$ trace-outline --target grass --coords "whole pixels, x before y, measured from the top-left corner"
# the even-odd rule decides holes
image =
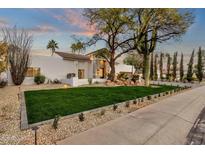
[[[131,87],[123,86],[118,87],[84,87],[64,89],[43,90],[33,91],[26,91],[25,94],[26,105],[27,109],[28,123],[30,124],[50,119],[54,118],[57,115],[63,116],[81,112],[92,109],[113,104],[125,101],[154,94],[159,93],[170,90],[174,89],[177,87],[169,86],[151,87],[129,86]]]

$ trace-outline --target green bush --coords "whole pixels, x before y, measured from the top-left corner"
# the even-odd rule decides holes
[[[130,101],[126,102],[125,107],[129,108],[130,106],[130,102],[128,102]]]
[[[114,103],[113,108],[114,111],[117,110],[118,106],[115,104]]]
[[[148,100],[151,100],[152,98],[149,94],[147,97]]]
[[[133,74],[131,80],[135,83],[138,79],[139,81],[139,75]]]
[[[45,76],[43,75],[38,75],[34,77],[34,82],[37,84],[43,84],[45,81]]]
[[[129,79],[129,78],[128,74],[124,72],[120,72],[117,76],[117,79],[120,80],[125,80]]]
[[[79,119],[81,122],[85,120],[84,114],[82,113],[79,114]]]
[[[0,88],[2,88],[6,86],[7,85],[7,81],[5,80],[0,80]]]
[[[60,117],[59,115],[56,115],[53,122],[53,125],[52,125],[54,129],[57,129],[58,128],[58,124]]]
[[[102,109],[100,112],[101,117],[102,116],[105,115],[105,109]]]

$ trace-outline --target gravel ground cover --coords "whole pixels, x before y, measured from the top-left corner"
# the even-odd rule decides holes
[[[115,111],[111,108],[106,110],[104,115],[98,112],[89,113],[85,115],[85,120],[82,122],[79,121],[78,117],[68,118],[60,118],[59,123],[58,129],[53,129],[51,124],[47,124],[40,126],[37,132],[37,144],[55,144],[59,140],[69,137],[96,126],[107,122],[108,121],[115,119],[119,117],[127,114],[147,105],[151,103],[157,102],[157,100],[153,101],[148,101],[137,106],[131,103],[129,108],[125,107],[120,107]],[[30,129],[22,131],[20,129],[20,103],[18,100],[19,86],[8,86],[0,90],[0,144],[34,144],[34,132]],[[64,85],[35,85],[31,86],[21,86],[20,90],[23,91],[28,90],[51,89],[62,88]],[[166,97],[158,98],[163,100]]]

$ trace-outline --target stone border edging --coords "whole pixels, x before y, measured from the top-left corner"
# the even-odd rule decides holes
[[[29,128],[28,124],[27,113],[25,99],[24,92],[22,92],[18,95],[20,95],[19,99],[21,104],[20,107],[21,105],[20,113],[21,111],[20,116],[20,120],[21,118],[20,122],[20,126],[22,130],[28,129]]]
[[[160,97],[160,98],[166,96],[171,95],[175,93],[179,93],[177,92],[182,91],[185,89],[180,89],[176,90],[172,90],[159,93],[151,95],[149,95],[142,97],[118,103],[109,105],[107,106],[100,107],[93,109],[76,113],[70,115],[62,116],[63,120],[64,119],[72,118],[77,116],[81,113],[88,114],[86,113],[98,112],[104,109],[113,109],[113,105],[117,105],[119,107],[125,107],[127,102],[132,103],[135,101],[136,101],[136,105],[140,105],[140,103],[143,103],[148,100],[151,101],[152,101]],[[45,124],[48,124],[53,123],[54,119],[51,119],[39,122],[32,124],[28,124],[27,113],[25,99],[24,92],[21,92],[20,96],[21,108],[21,118],[20,122],[21,130],[25,130],[31,128]],[[147,98],[150,97],[150,99]]]

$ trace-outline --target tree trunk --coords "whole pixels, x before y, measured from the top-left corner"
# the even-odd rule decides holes
[[[115,79],[115,61],[114,60],[110,62],[110,72],[108,78],[108,80],[114,81]]]
[[[148,53],[149,54],[145,54],[144,57],[144,62],[145,60],[144,65],[145,63],[144,68],[144,74],[145,82],[145,86],[149,86],[150,84],[150,54]]]

